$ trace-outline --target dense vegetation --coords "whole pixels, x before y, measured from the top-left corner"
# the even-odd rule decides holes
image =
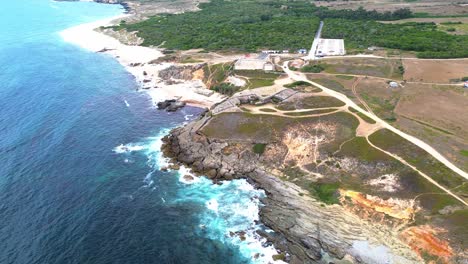
[[[356,10],[346,9],[339,10],[335,10],[324,8],[319,8],[315,14],[321,18],[338,18],[354,20],[378,20],[385,21],[398,20],[412,17],[412,12],[407,8],[398,9],[393,12],[388,11],[380,13],[375,10],[370,11],[366,10],[362,7],[360,7]]]
[[[323,31],[323,37],[328,38],[344,38],[348,48],[365,48],[371,46],[378,46],[396,49],[416,51],[419,57],[424,58],[445,58],[468,57],[468,35],[450,35],[444,32],[438,31],[435,23],[420,23],[412,22],[401,24],[385,24],[374,21],[353,21],[341,19],[326,19]]]
[[[391,20],[412,17],[411,12],[405,8],[391,12],[379,13],[375,11],[367,11],[361,8],[357,10],[333,10],[322,7],[317,7],[309,2],[305,1],[271,0],[240,0],[236,1],[212,0],[211,2],[199,4],[201,11],[178,14],[162,14],[134,24],[124,23],[114,28],[119,29],[124,28],[130,31],[138,31],[138,35],[144,39],[143,45],[150,46],[164,43],[163,47],[171,49],[185,49],[200,48],[208,50],[257,51],[261,49],[286,49],[293,50],[309,47],[311,43],[320,20],[325,19],[325,26],[323,32],[323,37],[336,38],[344,38],[348,49],[353,48],[366,48],[371,45],[413,51],[417,51],[419,56],[424,58],[433,57],[445,58],[454,57],[468,57],[468,36],[452,35],[437,30],[437,25],[429,23],[382,24],[374,20]]]
[[[144,38],[144,45],[159,45],[165,41],[164,47],[174,49],[181,49],[202,48],[206,50],[226,50],[255,51],[262,48],[282,49],[287,48],[295,49],[309,47],[319,23],[319,18],[308,13],[316,9],[314,6],[303,2],[286,2],[278,1],[268,2],[243,0],[239,1],[232,1],[214,0],[209,3],[200,4],[201,12],[190,12],[178,15],[170,14],[163,14],[135,24],[121,24],[120,27],[125,28],[129,31],[138,31],[140,37]],[[282,8],[282,3],[287,3],[288,8]]]

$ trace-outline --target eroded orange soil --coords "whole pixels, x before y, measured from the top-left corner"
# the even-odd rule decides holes
[[[351,199],[354,204],[370,209],[377,212],[382,213],[391,217],[402,220],[412,220],[416,210],[416,206],[412,200],[392,199],[384,200],[376,196],[368,195],[358,192],[347,190],[340,190],[340,195],[344,200],[346,196]]]
[[[437,259],[445,263],[449,263],[449,259],[453,256],[453,251],[448,242],[440,239],[436,236],[440,233],[445,231],[441,229],[437,229],[427,225],[417,226],[410,227],[404,230],[400,235],[401,239],[405,242],[415,251],[422,257],[424,255],[429,255],[439,258]]]

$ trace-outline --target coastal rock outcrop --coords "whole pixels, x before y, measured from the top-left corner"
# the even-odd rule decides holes
[[[291,263],[317,263],[326,259],[330,263],[348,263],[353,262],[376,263],[369,250],[363,250],[355,245],[359,243],[366,243],[387,248],[390,253],[386,253],[407,263],[419,263],[417,256],[393,234],[391,229],[365,221],[338,205],[326,206],[315,198],[305,195],[307,191],[291,182],[283,180],[265,167],[265,158],[252,150],[252,143],[244,143],[234,140],[222,140],[206,136],[201,130],[213,118],[208,114],[204,114],[200,119],[180,128],[174,130],[164,138],[163,153],[175,162],[187,165],[195,172],[207,176],[215,181],[242,178],[246,178],[257,187],[266,190],[267,196],[262,201],[265,206],[261,208],[260,216],[263,223],[275,231],[275,234],[260,233],[280,251],[291,255],[286,259]]]
[[[186,104],[185,102],[179,101],[175,99],[170,99],[168,100],[167,100],[160,102],[157,103],[157,108],[160,110],[165,110],[168,112],[174,112],[181,108],[183,108]]]
[[[182,80],[190,80],[194,79],[194,72],[195,72],[201,69],[206,65],[204,64],[198,64],[198,65],[176,66],[174,65],[167,68],[159,72],[159,76],[162,80],[169,81],[173,79]]]

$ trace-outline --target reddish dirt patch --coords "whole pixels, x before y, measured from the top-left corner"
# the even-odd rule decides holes
[[[429,255],[436,258],[444,263],[449,263],[449,259],[453,256],[453,251],[448,242],[438,238],[437,235],[444,231],[441,229],[437,229],[427,225],[422,226],[418,226],[410,227],[403,231],[400,235],[401,239],[404,241],[421,257]]]

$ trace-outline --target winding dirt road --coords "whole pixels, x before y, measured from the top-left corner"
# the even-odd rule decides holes
[[[415,137],[405,133],[387,123],[374,114],[365,110],[360,107],[346,96],[319,84],[309,80],[304,74],[292,71],[288,68],[288,60],[283,65],[283,69],[293,81],[302,81],[310,83],[320,88],[329,95],[342,101],[378,123],[383,127],[391,131],[421,148],[456,173],[467,180],[468,180],[468,174],[448,160],[435,149],[423,141]],[[467,206],[468,206],[468,203],[445,188],[436,182],[431,178],[418,170],[413,166],[409,164],[405,161],[406,164],[420,173],[425,178]],[[392,154],[393,158],[398,156]],[[398,160],[402,160],[399,156]]]

